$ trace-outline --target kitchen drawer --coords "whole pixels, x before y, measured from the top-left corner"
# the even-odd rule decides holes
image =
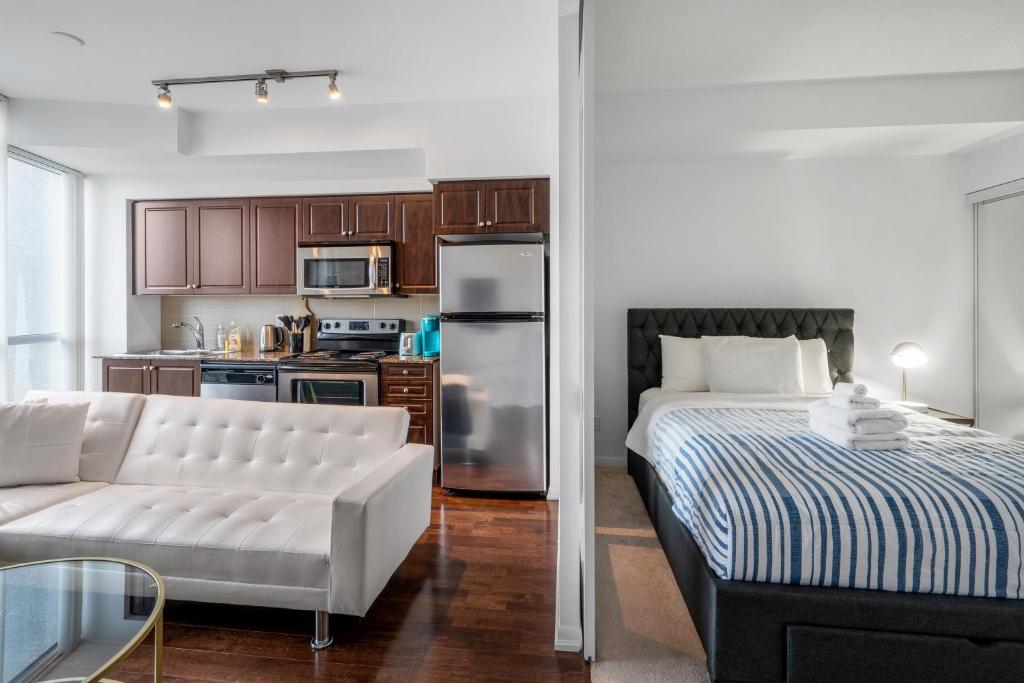
[[[423,383],[415,383],[407,382],[384,383],[383,388],[383,394],[386,399],[421,398],[432,398],[432,384],[427,382]]]
[[[428,417],[432,416],[433,406],[432,401],[428,400],[420,401],[406,401],[391,399],[384,402],[387,407],[397,407],[407,409],[412,419]]]
[[[392,363],[384,363],[382,375],[385,381],[392,379],[431,379],[433,374],[431,366],[426,364]]]

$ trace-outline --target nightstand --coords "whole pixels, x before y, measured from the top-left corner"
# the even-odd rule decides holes
[[[929,408],[923,414],[956,424],[968,427],[973,427],[975,423],[974,418],[962,416],[957,414],[944,411],[933,408]]]

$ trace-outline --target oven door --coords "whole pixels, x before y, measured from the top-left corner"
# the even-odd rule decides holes
[[[378,391],[378,377],[376,373],[344,373],[327,371],[280,369],[278,373],[278,402],[335,405],[364,406],[375,406],[379,404]]]
[[[305,247],[297,250],[297,272],[298,294],[305,296],[344,297],[384,296],[392,294],[392,249],[390,244],[320,247]]]

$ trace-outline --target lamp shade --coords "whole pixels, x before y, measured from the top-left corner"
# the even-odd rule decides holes
[[[915,343],[911,342],[903,342],[896,345],[891,353],[891,357],[894,364],[901,368],[913,368],[918,367],[926,363],[928,359],[927,355],[922,347]]]

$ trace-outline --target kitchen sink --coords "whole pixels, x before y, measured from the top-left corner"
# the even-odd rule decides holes
[[[158,355],[179,356],[209,356],[222,355],[228,352],[217,350],[192,349],[164,349],[157,352]]]

